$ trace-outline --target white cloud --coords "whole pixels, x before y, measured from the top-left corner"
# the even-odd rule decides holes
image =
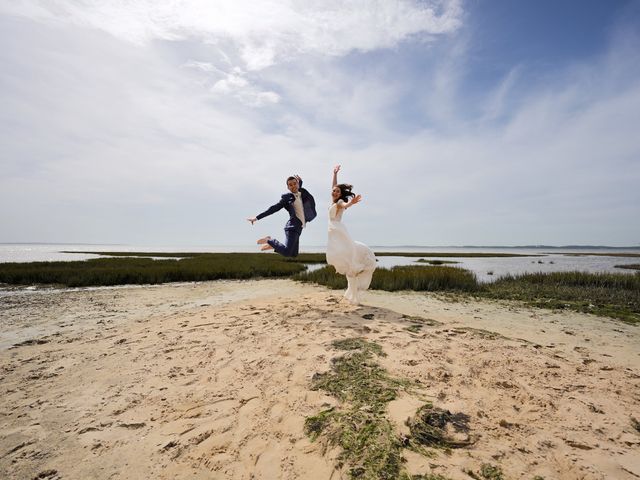
[[[240,75],[230,74],[223,79],[218,81],[213,85],[212,90],[218,92],[227,93],[240,88],[248,86],[248,81]]]
[[[191,60],[183,64],[183,67],[188,68],[193,68],[205,72],[217,72],[220,70],[216,66],[211,63],[206,62],[202,62]]]
[[[504,114],[510,112],[507,108],[507,100],[520,77],[521,73],[521,68],[517,66],[511,69],[503,79],[487,96],[483,109],[484,113],[482,117],[482,122],[488,122],[502,118]]]
[[[217,94],[230,94],[246,105],[254,107],[261,107],[266,105],[278,103],[281,97],[276,93],[271,91],[262,91],[255,86],[250,84],[246,77],[239,73],[226,74],[222,79],[215,82],[211,89],[211,91]]]
[[[212,91],[217,94],[228,94],[248,106],[259,107],[278,103],[282,96],[273,90],[261,88],[257,77],[249,79],[249,74],[309,55],[336,57],[355,51],[368,51],[395,46],[404,40],[420,35],[426,41],[431,36],[455,31],[460,26],[462,11],[458,0],[417,1],[403,0],[397,2],[356,0],[325,2],[282,0],[262,1],[208,0],[116,0],[105,2],[95,0],[24,0],[0,6],[0,12],[18,15],[44,22],[59,24],[63,23],[104,31],[121,40],[143,47],[157,40],[175,41],[195,39],[216,48],[217,55],[206,52],[207,58],[192,59],[182,66],[197,69],[211,76]]]
[[[337,0],[328,2],[282,0],[260,1],[220,0],[213,2],[206,0],[112,0],[108,2],[97,0],[24,0],[0,5],[0,12],[46,21],[67,22],[79,26],[104,30],[118,38],[141,46],[156,39],[175,40],[196,37],[211,43],[231,39],[238,47],[247,70],[259,70],[302,54],[343,55],[353,50],[367,51],[383,48],[389,48],[414,35],[428,36],[453,32],[460,26],[462,10],[459,0],[417,1],[405,0],[393,1]]]

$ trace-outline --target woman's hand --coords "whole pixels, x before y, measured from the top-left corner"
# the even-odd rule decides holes
[[[362,196],[358,194],[359,195],[355,195],[345,206],[345,208],[347,208],[354,205],[358,203],[362,200]]]
[[[333,171],[334,175],[335,175],[340,171],[341,165],[337,164],[339,165],[335,165]]]

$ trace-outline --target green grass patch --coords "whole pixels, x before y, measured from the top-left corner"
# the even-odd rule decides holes
[[[315,375],[313,379],[313,389],[326,391],[343,402],[347,402],[358,407],[365,407],[370,412],[379,414],[383,412],[387,403],[395,399],[399,389],[407,386],[409,382],[390,377],[385,370],[372,360],[376,356],[385,356],[380,346],[360,338],[337,341],[332,344],[334,348],[349,352],[349,354],[337,358],[334,362],[330,372]]]
[[[493,283],[486,284],[474,294],[487,298],[518,300],[532,306],[555,309],[565,309],[617,318],[630,323],[640,323],[640,275],[631,275],[618,273],[552,272],[550,273],[536,273],[502,277]]]
[[[423,327],[423,325],[418,323],[415,323],[407,327],[404,329],[410,332],[416,334],[420,332]]]
[[[531,306],[550,309],[565,309],[611,317],[635,324],[640,323],[640,274],[567,272],[536,273],[502,277],[492,283],[479,283],[473,273],[457,267],[443,266],[402,266],[389,269],[379,268],[374,273],[370,289],[391,291],[406,290],[440,292],[466,294],[484,298],[520,301]],[[321,284],[333,289],[345,289],[347,285],[346,278],[336,273],[332,266],[327,266],[312,272],[302,272],[292,277],[297,280]]]
[[[54,262],[6,263],[0,264],[0,283],[16,285],[30,285],[37,284],[60,285],[71,287],[120,285],[129,284],[156,284],[172,282],[201,281],[224,279],[245,279],[267,277],[287,277],[305,270],[305,266],[299,261],[293,261],[277,255],[242,253],[206,253],[178,259],[160,259],[128,257],[101,258],[82,261]],[[178,254],[166,254],[174,257]]]
[[[487,463],[488,464],[482,464],[479,472],[477,473],[471,470],[464,470],[464,472],[472,478],[476,480],[505,480],[504,474],[499,466],[495,466]]]
[[[476,276],[470,271],[455,267],[441,266],[426,267],[422,266],[398,266],[390,269],[378,268],[374,272],[370,288],[377,290],[395,291],[404,290],[427,291],[476,291],[479,287]],[[347,285],[346,277],[337,273],[332,266],[327,266],[311,272],[304,272],[294,276],[295,280],[318,283],[333,289],[344,289]]]
[[[352,338],[333,342],[333,347],[347,353],[333,360],[331,370],[325,373],[315,374],[312,380],[312,389],[325,391],[339,400],[341,405],[322,411],[305,419],[305,432],[314,441],[321,438],[329,445],[341,447],[338,468],[346,468],[350,478],[366,480],[395,479],[410,480],[414,478],[439,478],[426,475],[411,477],[406,471],[402,454],[404,448],[413,448],[411,443],[424,445],[418,437],[401,438],[386,415],[388,403],[396,398],[401,389],[408,390],[415,384],[411,381],[393,377],[374,360],[385,355],[380,346],[361,338]]]

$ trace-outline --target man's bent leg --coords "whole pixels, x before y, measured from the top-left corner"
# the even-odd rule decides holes
[[[299,238],[302,231],[295,229],[288,230],[288,228],[285,232],[285,245],[275,239],[270,239],[266,242],[273,248],[275,252],[280,254],[286,257],[294,257],[298,255],[299,245]]]

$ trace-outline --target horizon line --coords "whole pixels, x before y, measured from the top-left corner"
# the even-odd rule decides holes
[[[537,249],[544,248],[580,249],[591,248],[626,249],[640,249],[640,244],[636,245],[619,246],[605,245],[579,244],[566,244],[562,245],[540,244],[512,245],[427,245],[405,244],[398,244],[394,245],[368,245],[372,248],[509,248],[533,248]],[[110,243],[78,242],[0,242],[0,245],[81,245],[104,246],[131,247],[195,247],[199,248],[244,247],[251,247],[255,245],[251,244],[212,244],[208,245],[204,244],[154,244]],[[308,245],[307,248],[321,248],[326,247],[326,245]]]

